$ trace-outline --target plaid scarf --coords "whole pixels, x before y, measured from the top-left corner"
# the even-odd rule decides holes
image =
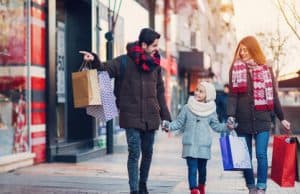
[[[274,97],[273,90],[272,78],[271,73],[267,65],[257,65],[255,62],[245,63],[241,61],[237,61],[233,64],[232,71],[232,87],[231,89],[233,93],[246,93],[248,85],[247,82],[247,67],[251,75],[251,79],[253,83],[253,94],[254,100],[255,110],[262,110],[260,111],[269,110],[273,110],[274,106],[273,101]]]
[[[155,53],[153,57],[147,54],[142,48],[137,41],[133,43],[129,43],[127,46],[127,53],[130,58],[131,56],[131,58],[139,68],[142,71],[146,72],[150,72],[154,70],[157,66],[160,66],[160,56],[158,52]]]

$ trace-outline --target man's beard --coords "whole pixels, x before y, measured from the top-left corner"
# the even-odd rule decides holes
[[[158,54],[158,51],[154,50],[156,51],[153,51],[146,54],[151,55],[149,56],[154,57],[157,52]]]

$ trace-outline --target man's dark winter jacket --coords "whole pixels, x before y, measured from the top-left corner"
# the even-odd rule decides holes
[[[250,76],[249,70],[247,70],[247,92],[243,93],[234,93],[230,91],[228,99],[227,108],[227,112],[228,116],[232,116],[236,118],[236,122],[238,123],[237,132],[240,133],[254,134],[271,129],[272,119],[272,114],[276,113],[276,115],[280,121],[284,120],[284,116],[278,96],[276,85],[276,80],[274,79],[274,75],[272,70],[270,67],[270,71],[272,75],[272,79],[274,95],[274,111],[258,111],[254,109],[253,87],[253,83]],[[230,88],[232,88],[232,83],[231,78],[232,76],[230,71]]]
[[[119,97],[120,123],[120,128],[135,128],[143,130],[154,130],[159,128],[160,122],[162,120],[171,120],[171,116],[167,107],[164,92],[164,84],[162,78],[161,67],[157,67],[151,72],[142,72],[128,55],[126,55],[126,67],[123,76],[124,76],[121,85],[121,89]],[[107,71],[111,77],[120,78],[121,56],[107,62],[101,63],[96,55],[94,55],[95,59],[93,63],[93,67],[100,71]]]

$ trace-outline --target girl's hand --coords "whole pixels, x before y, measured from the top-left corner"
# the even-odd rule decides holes
[[[281,123],[284,127],[284,131],[287,133],[291,133],[291,131],[290,122],[289,122],[286,120],[282,120]]]
[[[230,130],[235,130],[233,129],[237,127],[237,122],[236,124],[235,119],[234,117],[228,117],[227,122],[227,124],[226,122],[227,126]]]
[[[227,124],[227,127],[229,130],[230,131],[234,130],[234,126],[232,125]]]
[[[83,57],[84,61],[89,62],[93,61],[94,60],[94,56],[89,52],[85,51],[80,51],[78,52],[84,55]]]

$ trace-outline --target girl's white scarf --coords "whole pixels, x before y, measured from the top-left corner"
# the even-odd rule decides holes
[[[192,97],[189,97],[187,105],[191,112],[197,115],[198,116],[207,116],[211,114],[216,111],[216,106],[215,101],[213,101],[205,102],[205,103],[197,101],[194,96],[190,96]]]

